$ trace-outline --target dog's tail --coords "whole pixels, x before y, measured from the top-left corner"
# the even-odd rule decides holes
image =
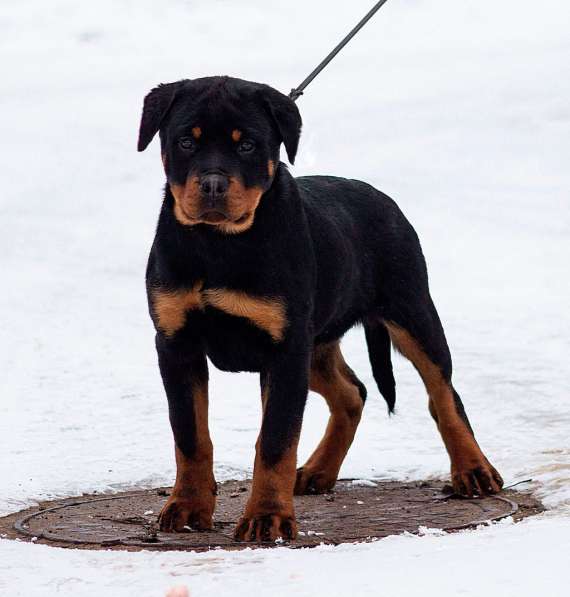
[[[369,357],[372,368],[373,375],[379,390],[386,402],[388,406],[389,413],[393,413],[396,399],[395,384],[391,359],[391,344],[390,337],[387,330],[383,324],[378,322],[372,323],[365,322],[364,325],[365,335],[368,348]]]

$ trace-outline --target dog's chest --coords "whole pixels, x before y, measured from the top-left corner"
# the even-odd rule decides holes
[[[224,354],[231,353],[230,361],[239,360],[249,360],[247,356],[239,357],[235,352],[251,351],[253,344],[278,344],[283,340],[287,324],[286,307],[284,301],[279,297],[254,295],[244,291],[219,287],[206,287],[203,282],[198,282],[191,288],[171,290],[172,289],[153,288],[150,293],[152,309],[156,327],[167,337],[174,337],[178,332],[187,327],[195,327],[219,361],[226,361]]]

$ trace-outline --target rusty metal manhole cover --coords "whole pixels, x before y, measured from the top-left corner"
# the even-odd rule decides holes
[[[421,526],[452,531],[471,527],[511,515],[518,519],[542,510],[540,503],[525,493],[507,491],[498,496],[470,500],[451,498],[441,492],[442,482],[403,483],[342,480],[337,483],[333,494],[295,497],[295,504],[300,534],[290,547],[311,547],[322,543],[331,544],[372,540],[406,532],[416,533]],[[38,507],[0,519],[0,534],[12,539],[19,538],[57,546],[93,549],[119,549],[206,550],[214,548],[241,549],[253,544],[234,542],[231,533],[244,507],[250,486],[250,481],[230,481],[220,485],[213,530],[208,532],[164,533],[157,530],[156,518],[170,490],[165,488],[108,495],[97,494],[43,503]],[[261,544],[266,547],[274,544]]]

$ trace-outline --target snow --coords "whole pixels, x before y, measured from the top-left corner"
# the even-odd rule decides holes
[[[549,512],[517,525],[506,523],[471,532],[394,537],[368,545],[199,554],[90,552],[63,550],[0,539],[0,595],[158,596],[172,585],[187,584],[193,597],[211,594],[295,594],[424,595],[561,595],[567,587],[570,519],[570,411],[568,407],[569,249],[570,74],[568,70],[570,10],[564,1],[524,2],[394,0],[390,1],[298,100],[305,126],[295,174],[330,173],[365,179],[394,197],[418,230],[428,262],[432,289],[454,356],[454,379],[484,449],[508,483],[528,478]],[[52,497],[170,483],[174,473],[172,444],[144,295],[144,269],[160,202],[162,171],[156,142],[142,155],[134,150],[143,96],[155,83],[208,74],[227,74],[267,82],[284,91],[298,84],[371,4],[369,0],[331,5],[323,1],[275,3],[190,0],[74,2],[67,0],[12,2],[0,9],[1,110],[0,291],[0,516]],[[436,478],[447,474],[447,457],[427,411],[424,389],[410,364],[397,357],[398,415],[389,419],[371,377],[361,331],[355,330],[342,343],[347,359],[370,390],[364,418],[341,475],[363,480]],[[260,414],[256,377],[211,372],[211,421],[218,481],[250,474]],[[323,431],[327,412],[320,397],[310,395],[299,456],[306,459]]]
[[[368,479],[355,479],[351,481],[351,485],[358,487],[377,487],[377,483],[374,482]]]
[[[344,597],[348,594],[405,597],[412,595],[487,595],[509,597],[528,595],[567,596],[567,567],[570,550],[570,521],[566,518],[555,524],[544,518],[514,525],[502,524],[476,531],[444,536],[427,534],[419,538],[412,536],[394,536],[372,544],[329,546],[300,550],[282,548],[236,552],[216,551],[202,554],[142,552],[87,552],[56,549],[41,545],[32,546],[5,541],[2,545],[1,582],[17,591],[8,594],[36,597],[48,595],[81,595],[87,597],[118,595],[142,597],[163,596],[166,587],[186,583],[193,597],[217,595],[283,595]],[[25,558],[24,549],[33,550],[35,557]]]

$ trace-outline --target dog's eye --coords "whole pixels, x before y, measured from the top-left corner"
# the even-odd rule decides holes
[[[252,152],[255,148],[255,143],[252,141],[248,140],[244,140],[238,145],[237,149],[239,153],[248,153]]]
[[[193,151],[196,147],[195,141],[190,137],[181,137],[178,142],[179,146],[183,149],[189,151]]]

